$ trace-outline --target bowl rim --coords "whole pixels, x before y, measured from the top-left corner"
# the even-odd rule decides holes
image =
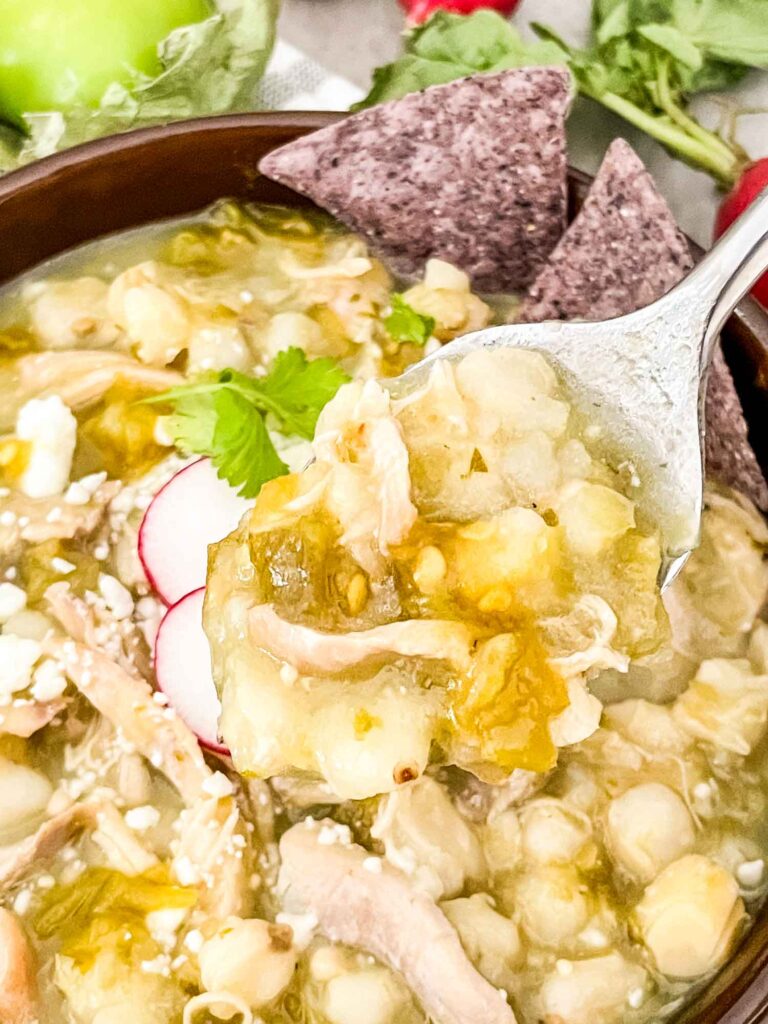
[[[93,140],[48,156],[0,176],[0,232],[2,228],[4,205],[30,188],[55,188],[60,176],[117,154],[137,153],[177,137],[214,134],[218,132],[257,132],[267,135],[280,129],[294,129],[300,134],[335,124],[348,115],[343,112],[315,111],[266,111],[228,114],[193,118],[165,125],[153,125]],[[768,901],[763,906],[749,931],[734,950],[733,955],[720,970],[697,984],[697,993],[687,1006],[670,1018],[676,1024],[756,1024],[768,1017]],[[722,334],[735,336],[737,346],[753,345],[759,352],[760,372],[765,378],[761,383],[768,404],[768,312],[747,296],[740,303]],[[591,175],[568,165],[568,187],[583,190],[593,180]],[[703,249],[687,237],[695,256],[700,257]],[[46,262],[43,257],[31,266]],[[136,225],[153,223],[148,219]],[[109,236],[110,231],[93,238]]]

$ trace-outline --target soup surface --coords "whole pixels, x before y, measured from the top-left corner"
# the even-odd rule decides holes
[[[657,590],[658,542],[638,508],[632,466],[611,464],[590,426],[579,421],[553,368],[535,352],[478,353],[456,364],[440,363],[407,393],[392,394],[378,383],[455,337],[514,315],[514,297],[474,295],[463,272],[431,260],[418,284],[402,288],[359,240],[326,219],[277,208],[221,205],[199,218],[106,240],[44,266],[0,295],[0,1018],[22,1024],[200,1024],[228,1020],[274,1024],[469,1024],[637,1022],[668,1017],[727,960],[765,894],[768,668],[766,522],[744,497],[709,482],[701,545],[662,601]],[[227,752],[205,750],[156,686],[152,650],[165,607],[138,557],[141,520],[161,487],[202,452],[248,493],[249,506],[237,529],[211,548],[205,618]],[[246,377],[274,401],[248,422],[264,441],[257,452],[239,434],[225,445],[223,406],[188,399],[250,390]],[[324,377],[323,402],[276,403],[275,371],[286,361]],[[234,468],[225,456],[241,446],[250,457]],[[184,507],[178,529],[200,511]]]

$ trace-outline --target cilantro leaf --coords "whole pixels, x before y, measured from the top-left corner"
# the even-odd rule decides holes
[[[764,2],[760,0],[673,0],[671,5],[672,19],[679,30],[687,35],[693,44],[715,59],[751,67],[768,68],[768,20]]]
[[[393,293],[391,300],[391,311],[384,321],[384,326],[393,339],[400,343],[411,343],[423,347],[435,329],[435,321],[433,317],[420,314],[407,303],[401,294]]]
[[[279,422],[284,433],[297,435],[308,440],[312,439],[318,416],[326,404],[336,393],[341,385],[350,379],[333,358],[320,358],[309,361],[302,349],[294,347],[281,352],[277,355],[267,376],[250,381],[256,386],[260,398]]]
[[[225,388],[213,396],[216,418],[211,457],[220,477],[224,478],[246,498],[256,497],[265,482],[288,473],[288,468],[277,453],[262,416],[254,413],[254,408],[241,394]]]
[[[492,10],[481,9],[466,16],[438,10],[426,23],[411,31],[406,40],[404,56],[392,64],[376,69],[371,92],[351,109],[358,110],[420,90],[431,85],[441,84],[479,72],[489,72],[533,65],[565,65],[565,53],[550,41],[526,43],[508,21]]]
[[[182,451],[210,457],[220,476],[247,497],[255,497],[265,482],[289,471],[271,440],[266,418],[284,435],[312,439],[319,413],[348,377],[332,358],[308,360],[303,350],[291,348],[277,355],[267,375],[257,378],[229,369],[216,373],[202,374],[193,382],[145,399],[145,403],[171,405],[174,411],[166,418],[167,428],[175,443]]]

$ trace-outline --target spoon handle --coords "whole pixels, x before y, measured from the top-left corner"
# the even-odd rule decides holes
[[[720,331],[740,300],[768,268],[768,188],[766,188],[744,213],[734,223],[683,282],[669,293],[669,300],[680,301],[684,293],[704,315],[706,327],[703,335],[700,366],[702,373],[706,371]]]

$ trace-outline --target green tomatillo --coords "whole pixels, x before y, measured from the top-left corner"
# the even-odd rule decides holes
[[[203,20],[213,12],[212,0],[1,0],[0,5],[0,118],[22,127],[24,113],[57,110],[66,111],[80,105],[96,107],[107,86],[114,81],[128,85],[140,74],[154,78],[162,69],[157,54],[157,44],[175,28]]]

